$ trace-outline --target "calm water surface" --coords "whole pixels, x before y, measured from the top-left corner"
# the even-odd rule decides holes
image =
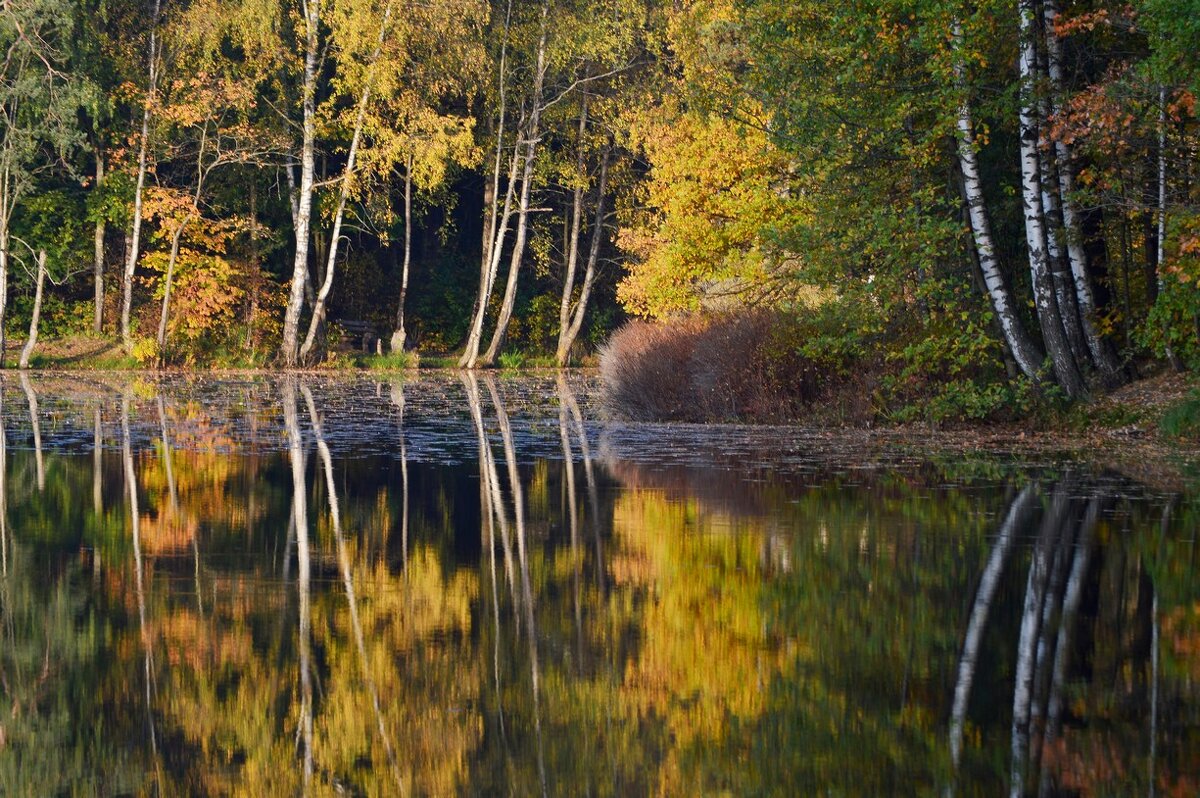
[[[63,377],[6,377],[0,395],[0,793],[7,795],[885,795],[1193,795],[1200,786],[1200,587],[1196,574],[1196,495],[1155,489],[1065,458],[923,453],[769,429],[603,425],[595,415],[589,378],[422,376],[416,379]]]

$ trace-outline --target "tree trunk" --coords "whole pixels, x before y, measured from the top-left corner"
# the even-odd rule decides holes
[[[157,346],[157,364],[161,368],[164,363],[167,326],[169,315],[169,304],[173,281],[173,277],[178,255],[182,235],[191,218],[193,212],[189,211],[189,215],[181,222],[173,233],[167,267],[164,279],[164,291],[156,340]]]
[[[103,218],[98,218],[95,223],[94,234],[94,319],[93,330],[96,335],[101,335],[103,325],[105,240],[105,231],[106,227]],[[95,187],[98,191],[101,188],[104,176],[104,162],[102,153],[98,151],[96,157],[96,182]]]
[[[1070,398],[1084,398],[1088,392],[1070,348],[1056,298],[1047,250],[1046,220],[1042,203],[1038,150],[1038,112],[1034,94],[1037,61],[1036,52],[1034,0],[1019,0],[1019,17],[1021,48],[1020,63],[1020,155],[1026,239],[1036,308],[1046,347],[1051,359],[1058,384]]]
[[[412,241],[412,174],[413,160],[411,156],[407,159],[404,186],[404,247],[402,271],[395,330],[390,341],[390,348],[393,353],[403,354],[405,348],[406,336],[404,313],[411,259]]]
[[[1165,260],[1166,222],[1167,212],[1167,175],[1166,152],[1167,126],[1167,89],[1162,85],[1159,94],[1158,138],[1158,207],[1157,266],[1156,283],[1157,295],[1161,296],[1163,292],[1163,267]],[[1177,372],[1183,372],[1184,366],[1171,345],[1169,324],[1164,318],[1162,331],[1165,354],[1172,369]]]
[[[1044,357],[1028,334],[1016,310],[997,257],[979,171],[972,114],[967,92],[966,68],[960,56],[955,62],[955,74],[963,97],[958,113],[957,127],[959,132],[958,155],[968,208],[973,239],[988,295],[1005,339],[1017,365],[1028,378],[1037,381]],[[962,24],[956,21],[954,25],[954,40],[956,48],[962,48]]]
[[[528,231],[529,203],[533,180],[533,172],[540,132],[539,128],[543,88],[546,71],[546,54],[548,3],[544,2],[542,6],[540,35],[528,127],[526,131],[526,150],[523,168],[516,235],[505,292],[495,330],[489,346],[480,363],[486,366],[494,365],[504,342],[515,304],[518,283]]]
[[[587,93],[581,95],[577,142],[576,172],[575,177],[577,182],[573,194],[569,231],[564,250],[566,254],[566,264],[560,306],[559,323],[559,337],[556,358],[560,367],[565,364],[564,343],[569,325],[571,302],[574,291],[583,213],[583,202],[585,191],[584,179],[586,175],[585,142],[587,119]]]
[[[1104,340],[1095,324],[1097,305],[1085,243],[1086,239],[1083,227],[1083,215],[1075,199],[1073,155],[1070,146],[1060,136],[1054,143],[1065,242],[1082,330],[1093,362],[1099,370],[1105,384],[1114,387],[1125,379],[1121,367],[1108,342]],[[1051,113],[1058,117],[1065,85],[1062,49],[1055,29],[1059,11],[1057,0],[1043,0],[1043,13],[1050,91]]]
[[[150,29],[148,53],[149,71],[149,83],[147,97],[144,105],[139,148],[138,167],[135,189],[132,225],[122,282],[121,332],[123,344],[127,352],[133,350],[130,323],[132,300],[132,284],[139,252],[144,188],[147,166],[150,119],[156,94],[159,75],[159,53],[157,32],[162,0],[156,0]]]
[[[40,250],[37,255],[37,271],[34,303],[32,311],[28,337],[20,355],[19,368],[23,370],[28,368],[32,354],[37,342],[43,295],[44,283],[46,275],[46,250]]]
[[[491,186],[485,188],[484,202],[488,210],[488,220],[485,226],[481,260],[480,281],[473,316],[464,350],[459,360],[459,368],[474,368],[478,358],[484,322],[499,263],[500,252],[507,230],[518,160],[520,132],[522,124],[518,123],[513,155],[510,163],[507,186],[503,203],[502,222],[497,230],[499,185],[503,159],[503,147],[507,106],[506,87],[507,42],[511,19],[512,1],[507,2],[498,73],[498,86],[499,102],[496,148]]]
[[[309,231],[311,220],[315,154],[315,129],[317,66],[319,51],[319,32],[321,0],[307,0],[305,7],[306,47],[303,89],[303,125],[301,159],[301,181],[294,214],[295,254],[291,281],[282,334],[281,359],[285,367],[292,368],[297,365],[299,325],[308,272]]]
[[[6,344],[6,338],[5,327],[7,311],[8,285],[9,238],[6,225],[0,218],[0,368],[4,367]]]
[[[571,350],[581,330],[596,275],[600,249],[603,239],[606,188],[611,152],[606,152],[602,159],[598,183],[597,202],[590,245],[583,283],[573,313],[570,323],[566,330],[560,334],[556,355],[556,361],[561,368],[567,364]]]
[[[385,41],[393,3],[389,2],[384,11],[375,49],[369,62],[357,108],[356,118],[346,162],[340,182],[338,203],[335,211],[325,271],[320,289],[317,295],[307,333],[299,352],[299,359],[306,362],[313,349],[318,331],[324,321],[326,303],[333,283],[345,208],[349,198],[370,95],[373,70]]]
[[[517,125],[517,135],[518,143],[514,143],[513,154],[510,160],[507,186],[495,238],[489,248],[490,259],[482,268],[480,290],[468,339],[458,365],[464,368],[475,368],[479,360],[479,351],[488,306],[498,273],[499,265],[513,210],[512,205],[520,157],[519,137],[523,122]]]

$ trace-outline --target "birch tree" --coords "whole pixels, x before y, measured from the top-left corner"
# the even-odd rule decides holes
[[[294,251],[293,268],[283,326],[280,358],[283,365],[289,368],[296,367],[298,360],[300,318],[308,275],[308,255],[315,171],[317,86],[321,44],[320,32],[322,0],[301,0],[302,20],[300,34],[303,44],[303,75],[300,94],[301,118],[301,138],[298,157],[301,175],[298,190],[295,194],[293,215]],[[291,165],[287,167],[291,180]]]
[[[138,258],[141,236],[143,194],[148,165],[150,134],[152,114],[157,100],[158,83],[162,66],[162,55],[158,30],[161,12],[161,0],[154,0],[147,41],[146,63],[148,80],[143,106],[130,235],[122,279],[121,330],[122,341],[127,351],[131,351],[133,343],[131,332],[132,285]]]
[[[968,84],[963,25],[958,19],[953,22],[954,72],[958,90],[961,96],[956,123],[958,133],[957,152],[968,208],[972,236],[978,260],[990,301],[1008,346],[1022,374],[1034,380],[1039,379],[1043,356],[1027,333],[1023,323],[1016,312],[1012,296],[997,256],[977,156],[977,146]]]
[[[76,125],[76,112],[86,97],[88,87],[70,73],[66,47],[73,32],[74,6],[62,0],[27,0],[0,4],[0,50],[7,55],[0,63],[0,366],[3,362],[10,273],[14,255],[13,222],[19,207],[36,188],[41,175],[67,162],[72,152],[82,147],[85,140]]]
[[[1035,83],[1037,79],[1036,10],[1033,0],[1021,0],[1018,7],[1020,40],[1019,72],[1020,76],[1020,163],[1025,235],[1031,276],[1038,319],[1057,382],[1070,398],[1086,397],[1087,389],[1067,337],[1055,292],[1048,248],[1046,216],[1042,200],[1042,187],[1039,157],[1039,111],[1035,94]]]

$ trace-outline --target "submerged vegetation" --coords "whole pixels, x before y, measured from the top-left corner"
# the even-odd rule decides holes
[[[18,361],[37,367],[43,344],[91,335],[110,363],[153,367],[358,365],[391,370],[421,353],[424,362],[474,367],[580,363],[629,320],[605,350],[612,405],[635,417],[875,420],[1007,419],[1061,401],[1087,400],[1157,370],[1200,367],[1200,196],[1197,187],[1199,48],[1194,2],[881,0],[840,4],[787,0],[694,0],[670,4],[633,0],[433,0],[420,4],[278,0],[11,0],[0,12],[0,292],[0,342],[27,342]]]

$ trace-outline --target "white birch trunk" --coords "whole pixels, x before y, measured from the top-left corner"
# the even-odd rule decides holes
[[[301,161],[301,181],[294,208],[295,257],[282,334],[281,357],[284,367],[293,368],[297,363],[300,314],[303,304],[308,273],[308,250],[309,246],[315,161],[315,132],[317,65],[319,54],[319,31],[321,0],[304,0],[304,10],[306,41],[302,107],[303,111]]]
[[[479,352],[483,326],[498,263],[498,256],[493,253],[502,246],[513,189],[519,144],[514,144],[514,151],[504,203],[504,223],[500,231],[497,230],[499,199],[499,187],[503,158],[503,147],[507,107],[506,84],[508,34],[510,29],[512,4],[509,0],[506,10],[498,72],[498,117],[496,147],[491,186],[485,192],[485,202],[488,207],[488,220],[485,228],[481,259],[480,281],[474,311],[466,345],[459,361],[459,367],[473,368]],[[517,125],[518,143],[521,125]]]
[[[46,250],[40,250],[37,255],[37,272],[34,302],[31,317],[28,337],[20,355],[19,368],[23,370],[28,369],[32,354],[37,342],[43,295],[44,284],[46,276]]]
[[[172,235],[171,247],[168,258],[167,268],[164,279],[164,291],[156,340],[157,346],[156,358],[160,368],[165,362],[165,348],[167,328],[169,313],[169,305],[174,273],[177,261],[182,235],[191,218],[191,211],[189,215],[182,220]]]
[[[306,361],[313,349],[317,334],[324,321],[326,304],[334,279],[345,208],[349,198],[368,105],[370,98],[373,72],[386,37],[393,4],[389,2],[384,11],[376,45],[368,65],[357,107],[356,117],[346,164],[340,182],[339,196],[332,227],[331,237],[322,284],[316,298],[306,337],[299,351],[299,361]]]
[[[156,96],[159,71],[158,25],[161,9],[161,0],[155,0],[154,10],[151,25],[148,50],[149,85],[143,112],[139,147],[138,168],[135,188],[132,224],[122,282],[121,334],[124,347],[128,351],[132,351],[132,339],[130,325],[132,298],[132,284],[139,253],[144,188],[147,166],[150,121]]]
[[[104,265],[105,221],[101,218],[95,222],[94,233],[94,258],[93,265],[94,287],[94,311],[93,330],[96,335],[102,334],[104,295]],[[95,187],[98,191],[102,186],[104,175],[104,163],[103,156],[98,150],[96,156],[96,182]]]
[[[610,154],[606,152],[602,160],[598,183],[597,202],[587,262],[579,297],[572,312],[570,323],[560,334],[556,355],[556,361],[560,368],[567,365],[571,349],[580,333],[596,275],[600,249],[603,239],[605,207],[605,200]]]
[[[476,305],[476,310],[467,342],[459,362],[460,367],[472,369],[478,365],[484,322],[497,275],[505,241],[513,212],[512,202],[514,197],[517,173],[520,162],[519,132],[523,123],[519,123],[517,127],[518,143],[514,144],[513,153],[510,160],[507,186],[495,239],[490,247],[490,259],[487,265],[486,273],[482,275],[480,298]]]
[[[1167,232],[1167,160],[1166,155],[1167,133],[1167,88],[1162,86],[1159,93],[1157,180],[1158,186],[1157,233],[1157,268],[1156,275],[1158,296],[1162,297],[1164,290],[1162,274],[1165,260],[1165,243]],[[1169,326],[1164,320],[1162,332],[1164,341],[1164,349],[1169,363],[1174,371],[1183,372],[1184,366],[1169,342]]]
[[[404,213],[405,217],[404,234],[404,247],[400,289],[395,329],[390,342],[390,348],[393,353],[403,354],[406,341],[405,318],[405,306],[411,261],[412,241],[412,176],[413,160],[411,156],[407,159],[404,187]]]
[[[526,148],[522,175],[516,235],[505,291],[495,329],[489,347],[480,361],[485,367],[494,365],[503,346],[515,304],[518,283],[528,231],[529,203],[533,180],[533,171],[540,134],[540,118],[544,81],[547,67],[546,58],[548,3],[542,3],[541,24],[529,120],[526,132]]]
[[[1095,320],[1097,309],[1084,242],[1082,214],[1075,199],[1073,157],[1070,145],[1059,137],[1054,143],[1065,242],[1081,325],[1092,360],[1110,385],[1120,381],[1120,366],[1096,326]],[[1061,110],[1060,104],[1065,85],[1062,48],[1055,29],[1059,11],[1057,0],[1043,0],[1043,12],[1050,91],[1051,113],[1057,116]]]
[[[963,98],[958,110],[957,127],[959,133],[957,151],[964,184],[973,239],[988,295],[1006,342],[1021,372],[1030,379],[1037,381],[1044,357],[1028,334],[1018,315],[997,257],[980,174],[972,114],[967,92],[966,68],[960,55],[955,61],[955,74]],[[955,46],[961,53],[963,36],[961,22],[955,21],[953,33]]]
[[[1026,240],[1036,308],[1046,347],[1052,361],[1057,382],[1070,399],[1086,397],[1087,390],[1070,348],[1056,300],[1047,249],[1047,235],[1041,193],[1038,152],[1038,112],[1034,92],[1037,67],[1034,0],[1019,0],[1019,24],[1021,45],[1020,62],[1020,159]]]
[[[565,336],[569,325],[571,302],[574,291],[581,233],[585,187],[583,180],[586,174],[585,145],[587,118],[587,97],[586,93],[581,96],[581,101],[577,139],[576,178],[578,182],[573,193],[569,232],[567,233],[566,264],[560,306],[558,352],[561,366],[561,357]]]

